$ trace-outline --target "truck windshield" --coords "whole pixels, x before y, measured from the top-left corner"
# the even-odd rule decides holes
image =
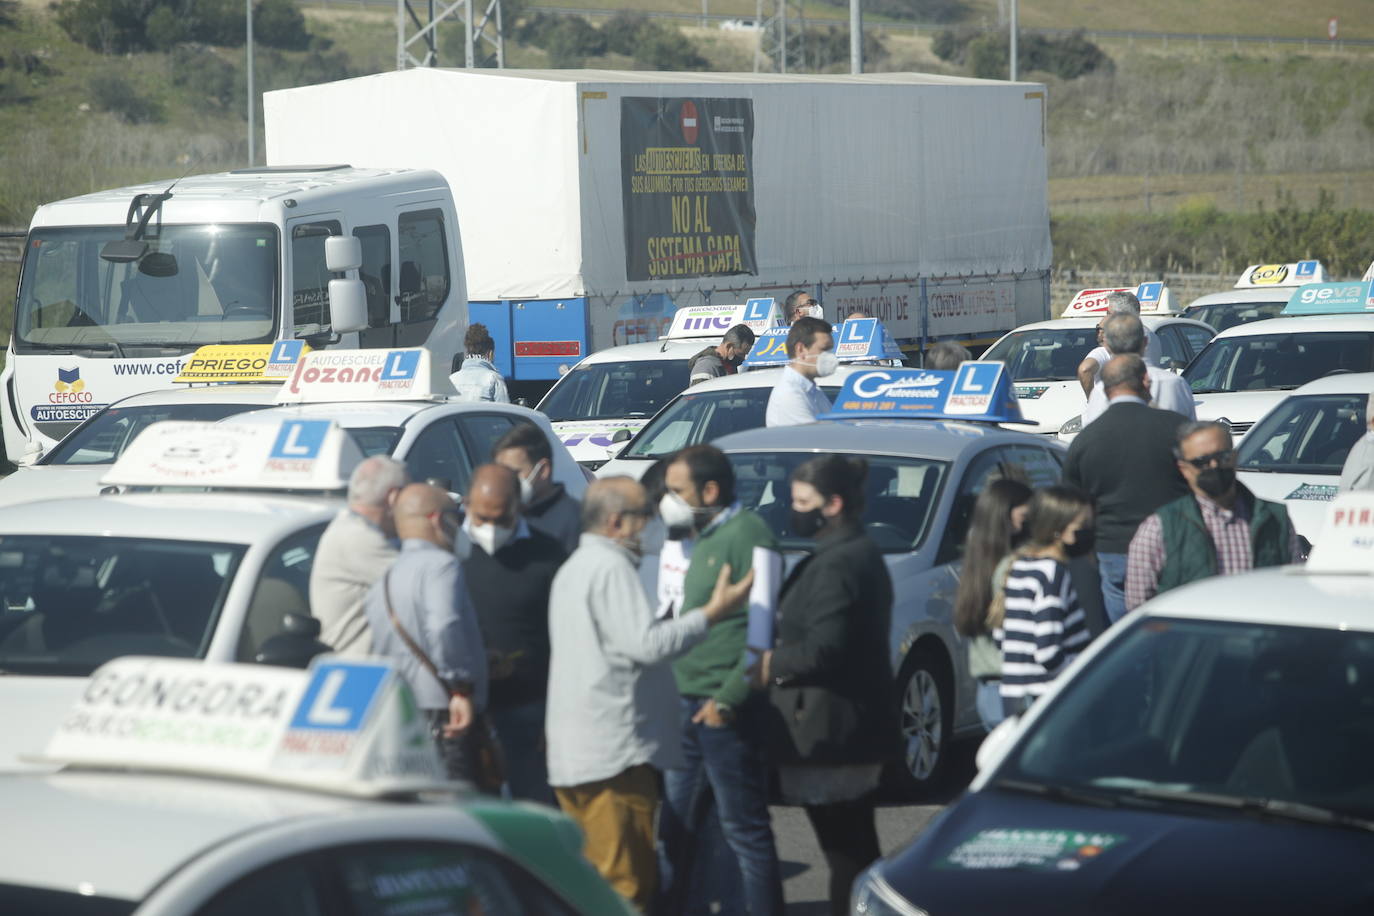
[[[243,545],[92,536],[5,535],[0,542],[0,670],[25,674],[86,676],[106,661],[124,654],[195,658],[205,656],[221,606],[244,552]]]
[[[1183,373],[1195,394],[1257,390],[1285,390],[1294,389],[1321,376],[1344,372],[1366,372],[1374,368],[1374,333],[1353,331],[1349,332],[1318,332],[1250,335],[1213,340]]]
[[[554,421],[649,418],[688,385],[688,363],[684,358],[592,364],[574,369],[559,381],[539,405],[539,409]]]
[[[1095,326],[1077,326],[1065,328],[1040,328],[1013,332],[994,345],[981,359],[1003,361],[1016,382],[1072,380],[1076,378],[1078,365],[1097,345]]]
[[[104,244],[124,237],[124,227],[38,227],[28,237],[15,319],[14,343],[17,352],[101,350],[121,355],[123,348],[148,346],[190,348],[206,344],[266,342],[274,338],[278,297],[278,231],[270,224],[166,225],[148,243],[147,251],[137,262],[111,262],[100,257]]]

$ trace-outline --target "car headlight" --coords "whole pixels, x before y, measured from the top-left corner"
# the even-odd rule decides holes
[[[928,916],[927,912],[911,904],[888,885],[878,872],[876,864],[863,872],[855,882],[851,897],[851,915],[856,916]]]
[[[1070,418],[1059,428],[1059,434],[1064,435],[1074,435],[1082,432],[1082,417],[1079,415]]]

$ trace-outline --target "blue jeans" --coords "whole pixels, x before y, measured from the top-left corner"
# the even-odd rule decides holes
[[[989,732],[999,724],[1005,717],[1005,712],[1000,692],[1000,681],[996,680],[978,681],[976,689],[976,707],[983,725]]]
[[[1101,587],[1105,610],[1110,624],[1114,624],[1126,615],[1124,589],[1127,558],[1127,554],[1104,553],[1098,552],[1097,556]]]
[[[557,807],[557,801],[548,783],[545,746],[545,703],[539,701],[530,704],[489,710],[488,715],[504,750],[507,785],[512,798],[534,801]]]
[[[767,769],[762,750],[761,694],[737,708],[734,723],[718,729],[690,721],[705,702],[704,698],[681,699],[681,734],[685,766],[664,772],[664,796],[659,825],[660,912],[679,912],[694,884],[692,863],[710,855],[712,850],[695,841],[708,835],[702,828],[705,820],[703,798],[708,790],[713,798],[724,838],[738,864],[743,893],[722,895],[723,913],[747,912],[753,916],[770,916],[784,912],[781,873],[769,816]]]

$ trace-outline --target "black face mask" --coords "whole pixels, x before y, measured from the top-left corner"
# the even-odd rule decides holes
[[[695,533],[692,526],[666,526],[666,540],[673,541],[679,541],[684,540],[690,537]]]
[[[1075,541],[1071,544],[1064,544],[1064,551],[1071,557],[1078,557],[1083,556],[1092,551],[1095,543],[1095,529],[1090,527],[1078,529]]]
[[[1237,473],[1235,468],[1227,467],[1212,466],[1202,470],[1198,473],[1197,482],[1198,487],[1206,494],[1214,499],[1224,496],[1232,491],[1236,483]]]
[[[801,512],[794,509],[791,514],[790,529],[794,535],[804,538],[812,538],[824,528],[827,522],[819,507],[805,512]]]

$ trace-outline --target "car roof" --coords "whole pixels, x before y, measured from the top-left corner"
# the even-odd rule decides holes
[[[505,413],[536,421],[541,415],[531,409],[506,403],[452,400],[328,402],[278,405],[233,417],[226,422],[236,423],[249,422],[276,423],[285,418],[309,418],[332,419],[345,428],[376,427],[396,427],[427,411],[443,409],[446,415],[466,413]]]
[[[579,366],[630,361],[644,361],[685,359],[707,347],[720,342],[722,336],[670,340],[662,339],[654,341],[615,346],[597,351],[589,355],[578,364]]]
[[[43,500],[6,506],[0,514],[0,533],[84,536],[107,536],[232,543],[252,545],[280,533],[332,518],[344,503],[340,497],[268,494],[256,492],[229,491],[212,493],[141,493]]]
[[[0,802],[9,829],[23,828],[25,842],[10,844],[0,859],[0,882],[140,901],[168,874],[205,849],[249,831],[291,819],[328,815],[378,805],[367,800],[219,779],[116,772],[59,772],[55,773],[13,773],[0,776]],[[73,842],[73,825],[85,827],[79,841]],[[126,842],[130,830],[138,832],[137,844]]]
[[[1104,318],[1106,314],[1093,315],[1051,319],[1017,326],[1010,333],[1028,330],[1086,328],[1094,327]],[[1181,324],[1198,326],[1212,332],[1212,327],[1196,320],[1183,318],[1176,315],[1141,314],[1140,317],[1143,324],[1152,330],[1161,326],[1172,324]]]
[[[681,394],[694,394],[722,390],[735,390],[747,388],[771,388],[775,386],[784,367],[768,367],[741,372],[731,375],[715,377],[701,382],[684,390]],[[829,387],[860,371],[872,370],[875,366],[869,365],[843,364],[837,368],[836,372],[816,380],[819,386]]]
[[[1374,314],[1333,314],[1329,315],[1289,316],[1264,319],[1237,325],[1219,333],[1216,340],[1244,336],[1255,336],[1274,333],[1306,333],[1352,331],[1365,331],[1374,332]]]
[[[1201,296],[1191,301],[1187,307],[1223,304],[1258,304],[1288,301],[1297,288],[1291,287],[1252,287],[1233,289]]]
[[[1366,394],[1374,392],[1374,372],[1342,373],[1322,377],[1307,383],[1293,392],[1295,396],[1314,394],[1336,394],[1355,393]]]
[[[213,404],[255,404],[272,405],[281,387],[280,383],[272,384],[246,384],[233,384],[202,385],[152,390],[128,396],[110,405],[120,407],[137,407],[200,403]]]
[[[1154,616],[1275,625],[1285,625],[1374,631],[1374,576],[1312,572],[1301,565],[1253,571],[1242,575],[1213,577],[1158,595],[1146,604],[1142,612]]]
[[[956,421],[859,419],[855,420],[827,420],[795,426],[766,427],[738,432],[719,438],[712,443],[727,452],[766,450],[806,452],[836,452],[917,457],[953,462],[974,443],[1003,442],[1009,444],[1041,444],[1056,450],[1063,449],[1058,443],[1045,437],[1003,429],[997,425]]]

